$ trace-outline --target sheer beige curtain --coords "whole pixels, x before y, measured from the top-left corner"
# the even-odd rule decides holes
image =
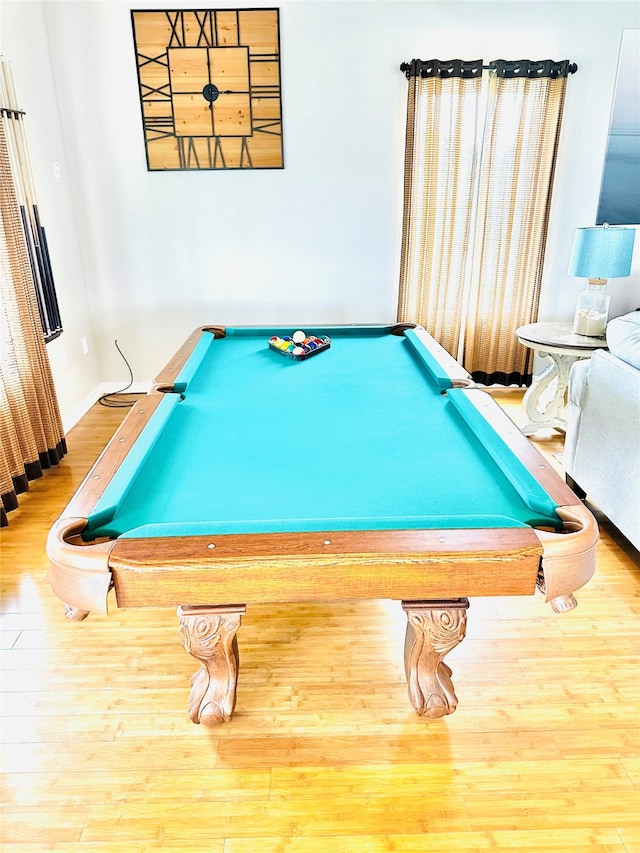
[[[567,75],[576,68],[568,63],[493,62],[488,68],[481,60],[440,62],[416,60],[402,67],[409,79],[405,165],[405,193],[398,316],[400,322],[420,322],[480,383],[527,384],[531,378],[531,352],[517,344],[515,328],[536,320],[555,160],[557,150]]]
[[[481,121],[482,65],[481,60],[469,69],[469,75],[445,77],[437,74],[440,65],[432,64],[427,77],[415,72],[409,76],[405,170],[403,233],[400,275],[399,321],[421,323],[453,356],[458,353],[461,337],[464,297],[468,283],[470,235],[474,225],[472,217],[477,169],[477,150]]]
[[[9,100],[10,94],[7,64],[0,64],[0,411],[0,526],[8,524],[7,513],[18,506],[18,494],[27,490],[29,481],[41,476],[44,469],[58,463],[67,450],[47,354],[33,268],[33,251],[30,247],[29,225],[25,216],[25,203],[36,201],[25,197],[24,170],[28,169],[28,151],[25,146],[23,115]]]

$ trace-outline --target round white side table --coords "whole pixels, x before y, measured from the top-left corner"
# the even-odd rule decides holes
[[[572,365],[577,360],[590,358],[596,349],[607,349],[606,339],[573,334],[571,323],[539,322],[519,327],[516,332],[519,342],[543,356],[548,356],[552,361],[542,373],[534,377],[532,384],[527,390],[523,399],[523,406],[528,421],[521,431],[526,435],[530,435],[539,429],[546,428],[564,429],[565,423],[563,416],[569,372]],[[555,394],[550,386],[556,381]]]

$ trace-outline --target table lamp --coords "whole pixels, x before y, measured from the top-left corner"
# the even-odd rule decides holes
[[[606,222],[603,226],[579,228],[576,231],[568,273],[574,276],[585,276],[588,280],[588,287],[578,295],[573,327],[573,333],[593,337],[603,337],[605,334],[609,308],[610,295],[606,290],[607,278],[630,276],[635,232],[634,228],[611,227]]]

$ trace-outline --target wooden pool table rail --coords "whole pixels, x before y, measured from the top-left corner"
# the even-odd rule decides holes
[[[594,572],[597,531],[590,512],[579,504],[558,509],[569,532],[562,533],[521,528],[458,530],[339,531],[153,538],[122,538],[88,545],[79,538],[87,519],[63,517],[53,526],[47,542],[52,590],[69,605],[87,611],[107,612],[107,592],[113,585],[119,607],[170,606],[238,601],[245,603],[306,601],[367,598],[420,599],[534,594],[542,560],[543,592],[556,609],[570,609],[564,600],[587,582]]]
[[[534,476],[557,505],[556,513],[563,520],[563,533],[536,529],[535,532],[544,547],[538,587],[556,612],[568,610],[576,606],[574,592],[586,584],[593,575],[596,567],[596,549],[599,536],[596,520],[588,509],[527,438],[488,394],[477,389],[467,389],[464,393],[515,455]]]

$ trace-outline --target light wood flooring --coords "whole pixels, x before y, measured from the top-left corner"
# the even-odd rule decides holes
[[[639,749],[640,647],[638,624],[640,576],[638,553],[602,518],[597,575],[578,595],[578,609],[556,616],[540,597],[473,599],[465,641],[449,655],[459,700],[457,713],[438,721],[419,720],[408,703],[403,667],[404,616],[398,603],[374,601],[350,603],[249,607],[239,633],[241,661],[237,711],[232,723],[213,730],[191,724],[186,709],[190,677],[198,665],[181,647],[173,610],[113,610],[109,618],[92,615],[83,623],[68,623],[48,584],[45,539],[48,531],[125,412],[95,406],[68,437],[70,452],[61,465],[33,485],[1,535],[2,754],[3,802],[0,849],[6,853],[49,851],[125,853],[164,849],[194,853],[381,853],[385,851],[565,853],[640,851]],[[534,442],[548,455],[562,451],[561,435],[552,433]],[[520,418],[519,395],[496,394],[515,420]]]

